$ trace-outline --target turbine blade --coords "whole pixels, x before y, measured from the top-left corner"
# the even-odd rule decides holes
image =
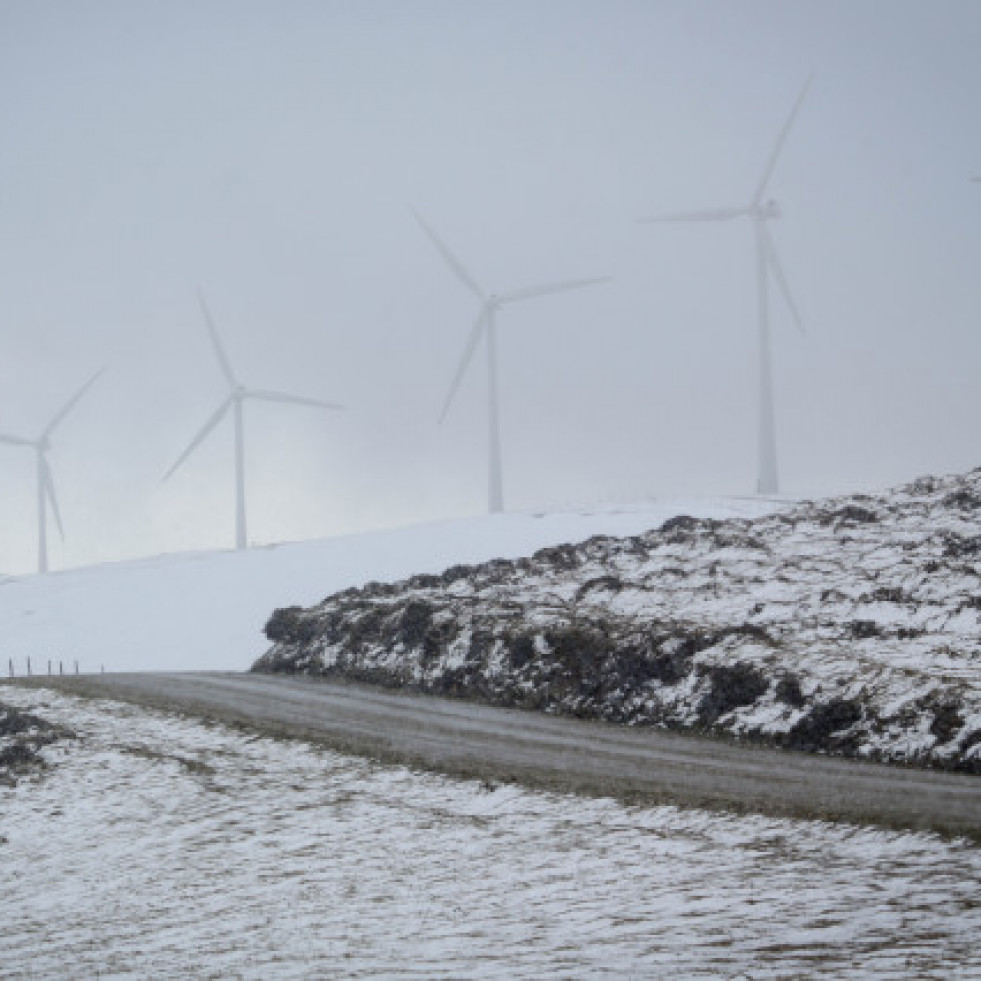
[[[166,481],[181,465],[219,423],[232,403],[232,398],[230,397],[223,401],[219,407],[208,419],[202,428],[172,466],[163,477],[161,481]]]
[[[64,529],[56,495],[53,477],[50,466],[46,458],[42,456],[42,476],[44,493],[50,503],[56,522],[60,536],[64,541]]]
[[[744,207],[737,208],[727,208],[709,209],[691,212],[671,213],[639,219],[642,223],[681,222],[719,221],[729,220],[749,214],[749,209]]]
[[[466,346],[448,395],[444,403],[439,419],[440,424],[444,420],[482,335],[487,314],[487,306],[482,306],[468,338]]]
[[[413,210],[413,215],[434,246],[457,276],[482,302],[486,302],[486,294],[463,265],[449,249],[437,236],[431,227],[422,216]]]
[[[215,354],[224,375],[232,388],[237,387],[238,383],[223,347],[215,324],[204,296],[203,292],[199,287],[198,297]]]
[[[41,439],[48,437],[73,408],[104,371],[104,368],[100,368],[76,393],[62,408],[54,417],[42,434]]]
[[[33,441],[14,436],[0,435],[0,443],[15,445],[33,446],[36,443]]]
[[[244,394],[246,397],[264,401],[296,404],[334,410],[343,410],[345,406],[326,401],[267,390],[261,390],[247,389]]]
[[[814,77],[809,75],[782,129],[772,150],[762,177],[752,199],[752,204],[755,206],[760,204],[776,165],[779,155],[788,136],[796,116]]]
[[[759,222],[762,228],[764,245],[767,260],[779,288],[784,297],[796,325],[802,334],[806,333],[800,313],[792,295],[780,260],[776,250],[775,244],[765,223]]]
[[[502,294],[497,297],[498,301],[503,304],[539,296],[582,288],[588,286],[612,281],[612,277],[597,277],[585,279],[545,284],[523,288]]]

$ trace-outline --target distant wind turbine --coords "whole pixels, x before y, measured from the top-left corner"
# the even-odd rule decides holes
[[[164,482],[173,474],[222,420],[231,407],[233,411],[235,447],[236,527],[236,549],[247,548],[245,478],[245,457],[244,402],[250,400],[295,404],[335,410],[344,408],[334,403],[272,391],[247,388],[239,383],[231,367],[203,294],[199,289],[198,296],[207,329],[217,360],[229,386],[229,394],[205,423],[202,428],[163,477]]]
[[[30,447],[34,449],[36,455],[37,475],[38,547],[38,572],[44,575],[48,570],[47,539],[47,510],[50,505],[62,540],[64,539],[64,530],[56,495],[53,477],[47,454],[51,447],[50,438],[56,428],[65,418],[105,369],[101,369],[90,378],[54,416],[38,438],[32,439],[6,435],[0,435],[0,443]]]
[[[764,197],[779,156],[811,82],[810,77],[803,87],[777,139],[758,185],[747,206],[663,215],[642,220],[646,222],[683,222],[722,221],[745,217],[752,221],[755,235],[757,258],[757,289],[759,324],[758,341],[759,374],[758,441],[758,473],[757,492],[763,495],[778,494],[778,478],[768,300],[768,272],[772,274],[799,329],[803,332],[803,324],[796,304],[792,296],[767,223],[782,216],[782,210],[776,201]]]
[[[416,219],[437,250],[457,277],[479,299],[479,310],[440,416],[440,423],[444,420],[468,366],[482,338],[486,336],[487,344],[489,442],[488,482],[488,508],[491,513],[501,512],[503,508],[503,484],[500,436],[497,358],[497,313],[504,305],[548,294],[567,291],[609,281],[612,277],[602,277],[535,285],[497,294],[487,294],[422,217],[413,211]]]

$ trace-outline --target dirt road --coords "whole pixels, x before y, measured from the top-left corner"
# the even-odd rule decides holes
[[[119,699],[249,727],[273,735],[305,738],[345,751],[491,781],[514,780],[540,788],[605,795],[647,803],[677,803],[800,817],[812,817],[967,835],[981,841],[981,777],[867,764],[593,722],[584,722],[457,701],[303,678],[219,673],[150,674],[146,673],[31,679],[29,683],[87,695]]]

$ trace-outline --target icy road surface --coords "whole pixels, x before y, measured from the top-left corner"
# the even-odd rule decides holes
[[[225,722],[241,722],[269,734],[307,737],[335,748],[401,763],[418,763],[455,775],[516,780],[542,789],[608,795],[645,802],[727,807],[793,817],[842,819],[897,828],[957,832],[981,840],[981,777],[857,762],[812,754],[763,749],[714,739],[688,737],[651,728],[591,722],[348,683],[298,677],[203,672],[163,674],[139,673],[32,679],[32,683],[92,695],[114,697]]]
[[[83,701],[49,691],[2,687],[1,699],[73,728],[82,738],[45,749],[52,766],[43,775],[0,790],[0,906],[4,975],[93,976],[98,973],[157,977],[210,975],[260,977],[355,976],[484,977],[724,975],[967,976],[981,972],[981,850],[962,841],[794,820],[727,816],[670,807],[644,808],[413,773],[291,741],[264,738],[115,702]]]

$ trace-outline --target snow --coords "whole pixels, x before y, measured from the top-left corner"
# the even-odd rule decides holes
[[[83,701],[44,691],[0,687],[0,699],[74,729],[80,738],[44,748],[50,769],[0,794],[2,973],[21,976],[339,976],[500,977],[589,976],[782,977],[818,974],[842,977],[977,977],[981,962],[976,940],[981,921],[981,850],[959,841],[810,822],[726,815],[665,807],[649,809],[453,780],[351,758],[297,742],[279,741],[116,703]]]
[[[452,565],[523,556],[547,545],[584,540],[596,534],[627,535],[643,532],[680,513],[706,517],[753,516],[772,511],[780,502],[734,498],[666,500],[639,507],[544,515],[505,514],[464,519],[294,544],[263,547],[241,552],[207,552],[172,555],[35,576],[0,578],[0,669],[6,674],[10,657],[18,674],[26,672],[26,658],[30,656],[34,673],[45,673],[49,659],[71,671],[77,658],[81,672],[148,670],[246,670],[269,645],[261,631],[275,607],[314,604],[333,592],[374,581],[392,580],[423,572],[437,573]]]

